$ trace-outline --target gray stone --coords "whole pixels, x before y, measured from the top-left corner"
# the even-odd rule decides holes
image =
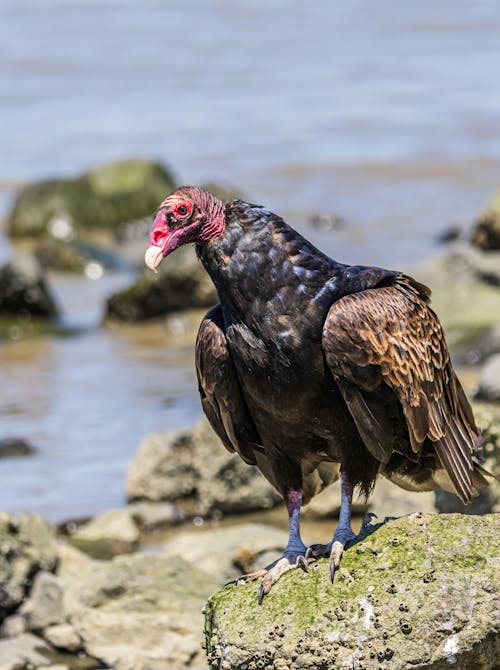
[[[116,670],[183,670],[187,667],[196,668],[204,666],[200,643],[203,624],[201,608],[208,595],[218,586],[216,580],[181,559],[175,558],[168,560],[157,554],[143,553],[118,557],[108,562],[96,562],[82,569],[80,574],[69,580],[65,594],[65,608],[70,621],[82,639],[85,650]]]
[[[27,629],[26,620],[22,615],[18,614],[14,614],[5,618],[0,628],[0,637],[13,637],[25,633]]]
[[[493,355],[487,359],[481,371],[479,381],[479,386],[476,395],[477,399],[493,402],[497,402],[500,401],[500,353]]]
[[[62,623],[49,626],[43,632],[43,638],[55,647],[72,652],[76,652],[80,650],[82,646],[82,641],[79,635],[73,626],[68,623]]]
[[[0,513],[0,622],[13,611],[23,600],[30,587],[33,575],[40,570],[54,570],[57,560],[57,546],[52,528],[42,519],[38,516],[33,514],[24,514],[14,517],[4,513]]]
[[[79,573],[82,568],[91,561],[90,557],[88,555],[65,541],[60,540],[58,544],[58,562],[56,570],[56,575],[63,580],[76,574]]]
[[[95,558],[102,559],[108,559],[120,554],[129,553],[138,548],[140,536],[139,530],[132,517],[130,510],[125,508],[108,510],[100,514],[77,529],[69,538],[70,542],[77,548]]]
[[[414,514],[372,528],[369,535],[346,550],[334,583],[330,583],[328,561],[324,559],[310,565],[308,574],[296,569],[283,576],[259,606],[257,599],[258,584],[231,585],[211,597],[206,608],[206,644],[209,664],[212,669],[320,670],[363,667],[369,670],[401,670],[415,668],[441,670],[445,668],[495,670],[500,656],[500,607],[498,581],[500,562],[500,519],[497,515],[477,516]]]
[[[51,649],[42,639],[29,633],[22,634],[5,640],[0,639],[0,670],[22,670],[30,668],[37,668],[50,665]]]
[[[19,612],[25,619],[28,630],[37,631],[47,627],[52,624],[60,623],[64,620],[64,616],[62,604],[63,592],[63,586],[61,581],[54,575],[45,571],[41,571],[34,577],[33,586],[29,597],[22,605]]]
[[[190,431],[151,435],[144,440],[128,471],[127,482],[127,494],[130,500],[139,499],[175,501],[189,514],[214,515],[242,513],[258,509],[269,509],[282,501],[281,497],[265,479],[255,467],[246,465],[236,454],[231,454],[226,450],[205,419]]]
[[[170,540],[163,545],[162,552],[168,559],[175,556],[181,557],[199,569],[206,572],[221,583],[242,574],[264,566],[262,556],[268,562],[277,558],[282,554],[287,544],[288,536],[287,532],[268,525],[251,523],[244,523],[221,528],[207,528],[201,527],[194,530],[179,532]]]

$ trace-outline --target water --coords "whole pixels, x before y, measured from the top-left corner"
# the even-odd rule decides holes
[[[218,180],[243,188],[250,198],[274,209],[339,260],[400,267],[417,264],[434,251],[436,234],[451,223],[471,221],[500,182],[500,89],[496,77],[500,64],[500,6],[495,2],[418,3],[332,2],[209,0],[67,2],[62,0],[2,0],[0,27],[0,212],[7,212],[16,186],[34,179],[75,174],[106,160],[138,154],[168,162],[183,182]],[[33,459],[0,461],[0,510],[38,509],[53,519],[93,512],[122,501],[124,469],[143,433],[190,424],[199,414],[189,345],[175,347],[160,333],[148,337],[149,329],[98,330],[103,297],[126,278],[109,276],[95,283],[56,277],[55,285],[71,321],[87,330],[78,338],[1,345],[0,434],[20,435],[33,441],[40,451]],[[310,228],[305,221],[314,213],[341,215],[348,223],[333,233]],[[0,263],[10,254],[5,238],[0,238]]]

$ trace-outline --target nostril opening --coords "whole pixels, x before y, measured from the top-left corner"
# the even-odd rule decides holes
[[[166,233],[167,232],[157,229],[153,231],[152,232],[151,237],[151,241],[154,245],[158,245],[158,241],[159,242],[168,234]]]

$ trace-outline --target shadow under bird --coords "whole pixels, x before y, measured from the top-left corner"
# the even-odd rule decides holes
[[[352,494],[356,487],[368,497],[379,473],[406,490],[423,491],[441,489],[455,493],[466,504],[476,494],[475,485],[486,486],[488,473],[479,465],[481,438],[468,400],[452,367],[442,327],[429,305],[430,289],[401,272],[375,267],[345,265],[330,258],[268,209],[238,200],[225,203],[200,187],[181,187],[163,201],[155,217],[145,261],[155,271],[162,259],[183,244],[194,243],[199,258],[216,287],[220,301],[202,320],[196,343],[196,366],[203,411],[226,448],[258,468],[285,499],[289,516],[289,541],[282,557],[266,568],[245,576],[247,580],[260,579],[259,603],[283,573],[298,566],[306,570],[308,557],[329,556],[332,581],[346,544],[355,538],[350,519]],[[300,507],[340,477],[341,507],[338,525],[330,542],[307,548],[300,537]]]

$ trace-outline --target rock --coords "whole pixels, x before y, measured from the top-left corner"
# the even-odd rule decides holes
[[[185,246],[160,266],[158,274],[154,274],[148,270],[144,271],[131,286],[110,296],[106,305],[106,319],[130,322],[141,321],[165,315],[169,313],[190,308],[210,307],[218,301],[215,289],[209,277],[197,259],[193,247]]]
[[[475,397],[478,399],[493,402],[500,402],[500,353],[497,353],[488,358],[481,371],[479,381],[479,386]]]
[[[363,667],[369,669],[401,670],[415,667],[436,670],[452,667],[461,670],[497,668],[500,651],[500,627],[498,586],[500,521],[496,515],[480,516],[415,514],[373,527],[370,535],[347,550],[334,584],[330,584],[328,560],[320,560],[306,574],[299,570],[284,575],[259,607],[256,583],[228,586],[210,598],[207,605],[205,631],[208,660],[211,668],[296,670]]]
[[[202,527],[191,531],[182,531],[178,533],[170,540],[163,545],[162,552],[168,559],[172,557],[181,557],[199,569],[206,572],[221,583],[264,565],[261,559],[264,554],[268,562],[280,557],[286,547],[288,539],[288,533],[269,525],[249,523],[226,527],[206,529]],[[270,556],[273,551],[275,556]]]
[[[175,186],[173,177],[162,165],[142,159],[130,159],[106,164],[72,179],[53,179],[32,184],[21,189],[7,218],[7,230],[12,237],[43,237],[48,235],[58,239],[70,239],[90,231],[112,230],[123,223],[151,215],[163,199]]]
[[[22,670],[30,668],[38,668],[50,665],[50,659],[52,651],[48,644],[40,638],[29,633],[24,633],[10,639],[0,640],[0,666],[1,670]]]
[[[435,497],[435,507],[441,513],[458,513],[472,515],[480,515],[487,514],[492,512],[496,502],[496,498],[493,491],[489,488],[482,487],[479,491],[479,495],[473,499],[467,506],[454,494],[444,491],[437,491],[434,493]]]
[[[28,321],[32,318],[43,319],[52,319],[58,316],[58,308],[38,265],[30,255],[18,255],[14,261],[0,268],[0,316],[6,316],[15,317],[24,321]]]
[[[472,243],[477,247],[484,250],[500,250],[500,191],[497,190],[476,223],[472,232]]]
[[[120,554],[129,553],[138,548],[140,536],[138,528],[132,517],[131,511],[125,508],[108,510],[98,515],[88,522],[79,527],[69,538],[70,542],[77,548],[95,558],[102,559],[108,559]]]
[[[52,529],[45,521],[35,514],[25,514],[15,517],[9,515],[5,513],[0,513],[0,622],[20,604],[31,586],[31,581],[34,575],[40,570],[54,570],[57,560],[57,546]]]
[[[34,454],[36,450],[29,442],[21,438],[4,438],[0,440],[0,459],[2,458],[21,457],[30,456]]]
[[[43,632],[43,638],[55,647],[72,652],[76,652],[80,650],[82,646],[82,641],[79,635],[73,626],[67,623],[62,623],[47,627]]]
[[[58,546],[58,563],[56,571],[57,576],[64,580],[67,578],[79,573],[82,568],[91,561],[90,557],[85,553],[72,546],[72,545],[64,541],[59,541]]]
[[[150,532],[180,523],[184,519],[184,515],[181,509],[176,505],[166,502],[152,502],[142,501],[129,504],[126,508],[135,522],[142,531]]]
[[[72,624],[82,639],[85,650],[116,670],[185,670],[186,666],[193,668],[203,667],[200,643],[202,628],[201,606],[218,584],[205,573],[196,569],[181,559],[166,559],[156,554],[141,554],[115,558],[108,562],[98,562],[83,569],[81,573],[69,582],[65,595],[65,608]]]
[[[14,637],[26,632],[27,628],[26,624],[26,620],[23,615],[18,614],[14,614],[5,618],[0,628],[0,638],[7,637],[7,638]]]
[[[205,515],[235,514],[258,509],[268,509],[281,502],[281,497],[263,477],[255,467],[247,465],[236,455],[227,452],[204,418],[193,430],[153,435],[144,440],[128,471],[127,482],[127,495],[130,500],[138,499],[176,501],[187,513]]]
[[[41,571],[34,577],[33,586],[29,598],[22,605],[18,612],[25,618],[27,629],[31,631],[37,631],[45,628],[53,624],[63,623],[64,617],[62,605],[63,591],[63,583],[54,575],[45,571]]]

